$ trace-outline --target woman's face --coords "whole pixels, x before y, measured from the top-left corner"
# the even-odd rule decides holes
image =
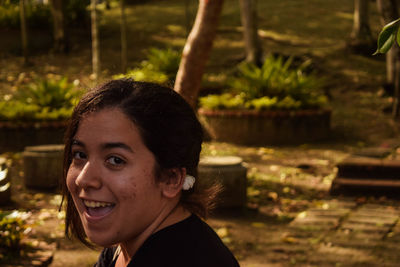
[[[162,196],[161,187],[155,181],[155,157],[148,149],[143,142],[138,129],[132,121],[118,108],[107,108],[89,114],[81,120],[71,148],[72,156],[72,161],[67,174],[67,185],[79,214],[86,234],[91,241],[102,246],[108,246],[134,239],[153,224],[162,211],[165,201]]]

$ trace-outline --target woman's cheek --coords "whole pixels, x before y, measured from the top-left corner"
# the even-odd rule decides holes
[[[74,192],[76,188],[76,184],[75,181],[77,176],[74,174],[76,174],[76,170],[71,166],[68,171],[67,173],[66,182],[67,187],[70,192]]]

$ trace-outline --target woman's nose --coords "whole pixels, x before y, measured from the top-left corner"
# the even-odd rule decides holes
[[[92,188],[96,189],[100,188],[102,184],[101,179],[101,168],[95,162],[87,161],[83,168],[82,168],[75,181],[75,184],[79,187],[86,189],[88,188]]]

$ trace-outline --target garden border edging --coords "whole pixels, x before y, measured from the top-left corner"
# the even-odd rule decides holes
[[[294,145],[324,140],[328,138],[330,134],[330,129],[331,109],[287,111],[281,110],[268,111],[246,110],[210,110],[198,109],[199,117],[205,129],[214,141],[234,143],[241,145],[254,145],[258,146],[271,145]]]

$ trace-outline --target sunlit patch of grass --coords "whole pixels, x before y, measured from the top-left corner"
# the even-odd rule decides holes
[[[247,194],[249,202],[256,205],[279,205],[283,215],[291,217],[290,213],[298,211],[308,206],[309,202],[325,195],[315,188],[314,187],[314,183],[321,182],[320,179],[316,179],[313,175],[304,173],[299,169],[291,167],[283,167],[275,166],[272,172],[261,172],[255,168],[249,169],[247,179],[248,183]]]
[[[208,142],[204,142],[202,146],[201,156],[236,156],[238,153],[238,148],[234,145],[233,145],[226,143]]]

